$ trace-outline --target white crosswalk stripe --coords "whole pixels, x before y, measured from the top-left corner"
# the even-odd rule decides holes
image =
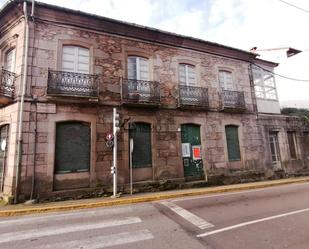
[[[54,214],[46,214],[43,216],[20,217],[14,217],[14,219],[7,219],[0,221],[0,228],[4,227],[8,227],[9,225],[13,225],[34,224],[40,222],[50,221],[51,219],[54,221],[58,221],[71,220],[69,219],[84,217],[84,218],[88,217],[109,216],[115,214],[119,214],[128,213],[132,211],[132,207],[119,207],[116,209],[98,209],[94,211],[93,210],[89,211],[74,212],[70,213]]]
[[[161,204],[167,207],[174,212],[183,218],[187,221],[199,228],[202,229],[210,228],[214,226],[214,225],[201,218],[185,209],[182,208],[174,203],[166,201],[162,201]]]
[[[145,229],[136,231],[120,233],[116,234],[102,236],[98,236],[94,238],[86,239],[82,240],[78,240],[63,242],[54,243],[54,244],[45,245],[43,249],[74,249],[78,248],[89,249],[94,249],[108,247],[113,246],[142,241],[153,239],[154,237],[149,230]],[[34,249],[40,249],[43,247],[31,247]]]
[[[46,236],[59,235],[67,233],[85,231],[93,229],[100,229],[110,227],[133,224],[142,222],[141,218],[135,217],[128,217],[123,219],[111,220],[106,220],[102,222],[98,222],[90,224],[81,224],[83,223],[64,225],[60,227],[58,226],[50,226],[39,229],[35,229],[20,231],[16,232],[2,233],[0,237],[0,243],[10,242],[29,239],[33,239],[42,237]],[[1,244],[0,247],[1,249]]]

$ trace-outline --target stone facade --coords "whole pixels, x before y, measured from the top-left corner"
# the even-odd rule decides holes
[[[133,182],[157,182],[163,180],[185,181],[181,144],[181,124],[195,124],[200,126],[204,180],[221,175],[231,175],[236,172],[263,172],[273,172],[267,134],[270,129],[280,129],[282,169],[289,173],[309,165],[304,159],[308,150],[308,139],[300,139],[303,129],[300,119],[277,116],[258,115],[254,91],[251,80],[250,63],[255,62],[274,66],[272,62],[259,61],[254,54],[239,50],[188,38],[104,19],[100,22],[99,18],[42,4],[36,4],[36,16],[30,23],[27,83],[23,119],[22,161],[19,185],[19,199],[28,198],[33,187],[35,196],[39,198],[56,195],[69,195],[82,190],[93,191],[103,186],[111,186],[112,180],[110,169],[112,162],[112,149],[106,147],[105,135],[112,130],[112,107],[117,107],[122,119],[132,122],[144,122],[151,125],[151,143],[152,167],[133,169]],[[55,96],[47,93],[49,70],[61,71],[62,48],[66,45],[71,45],[89,48],[90,74],[99,75],[99,94],[97,99],[72,96]],[[74,121],[87,122],[91,129],[90,168],[87,172],[56,174],[54,169],[55,161],[56,124],[62,121]],[[135,106],[125,105],[122,100],[122,79],[127,77],[127,57],[133,55],[149,58],[149,80],[160,82],[160,106]],[[178,67],[181,62],[195,66],[197,85],[208,89],[209,106],[207,110],[195,107],[189,109],[180,107],[178,81],[179,77]],[[10,124],[9,151],[5,164],[5,185],[2,193],[10,197],[14,194],[14,182],[16,171],[16,139],[17,114],[19,106],[19,89],[15,98],[11,104],[0,108],[0,124]],[[222,110],[222,93],[218,78],[218,70],[226,70],[232,73],[235,90],[244,93],[245,110]],[[129,183],[129,124],[125,122],[118,136],[118,182],[122,186]],[[17,8],[14,18],[20,22],[16,27],[9,27],[7,33],[1,38],[0,49],[4,51],[1,46],[17,33],[18,41],[15,46],[17,51],[16,70],[17,77],[22,78],[23,30],[24,23],[20,6],[13,3],[2,10],[3,14],[13,6]],[[225,125],[234,125],[238,127],[239,143],[241,160],[229,162],[225,131]],[[287,139],[284,134],[289,128],[298,133],[298,160],[292,162],[288,156]],[[16,80],[16,89],[20,87],[22,81]],[[85,28],[85,19],[89,22]]]

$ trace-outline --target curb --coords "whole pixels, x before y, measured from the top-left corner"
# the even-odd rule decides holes
[[[5,217],[25,215],[43,213],[49,212],[66,211],[78,210],[82,209],[102,207],[114,206],[147,202],[183,197],[196,196],[210,194],[230,192],[234,192],[244,190],[265,188],[296,183],[302,183],[309,182],[309,178],[293,179],[283,180],[268,182],[258,182],[254,184],[243,184],[231,185],[224,187],[221,186],[217,187],[200,190],[186,191],[182,192],[154,194],[149,196],[135,197],[130,198],[126,197],[122,199],[106,200],[89,203],[71,204],[66,205],[39,207],[0,211],[0,217]]]

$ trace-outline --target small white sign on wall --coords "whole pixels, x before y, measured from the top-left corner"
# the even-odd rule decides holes
[[[183,159],[185,157],[191,157],[191,147],[190,143],[182,143],[182,155]]]

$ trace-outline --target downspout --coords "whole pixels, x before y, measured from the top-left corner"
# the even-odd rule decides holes
[[[27,4],[26,0],[23,4],[23,9],[25,20],[25,26],[24,31],[25,29],[24,44],[24,50],[23,75],[21,85],[21,92],[20,97],[18,101],[19,105],[19,110],[17,124],[18,128],[17,129],[17,146],[16,171],[15,184],[14,203],[16,204],[18,201],[19,190],[20,172],[22,161],[22,136],[23,120],[24,104],[24,100],[26,87],[27,77],[28,59],[28,55],[29,33],[29,23],[27,11]]]
[[[34,150],[33,155],[34,153],[34,158],[32,170],[32,174],[31,189],[30,197],[29,201],[32,202],[34,202],[35,187],[35,178],[36,160],[37,142],[37,96],[35,95],[33,95],[34,102],[35,108],[35,120],[34,141]],[[33,25],[35,25],[34,20],[34,12],[35,0],[32,0],[31,17],[31,19],[33,23]],[[34,59],[33,51],[35,50],[32,50],[32,56],[31,54],[32,60],[31,65],[33,65],[33,57]],[[34,36],[35,28],[33,28],[33,38]],[[34,46],[34,42],[35,38],[33,41],[33,48]],[[32,78],[31,76],[31,84],[32,82],[33,76]]]

